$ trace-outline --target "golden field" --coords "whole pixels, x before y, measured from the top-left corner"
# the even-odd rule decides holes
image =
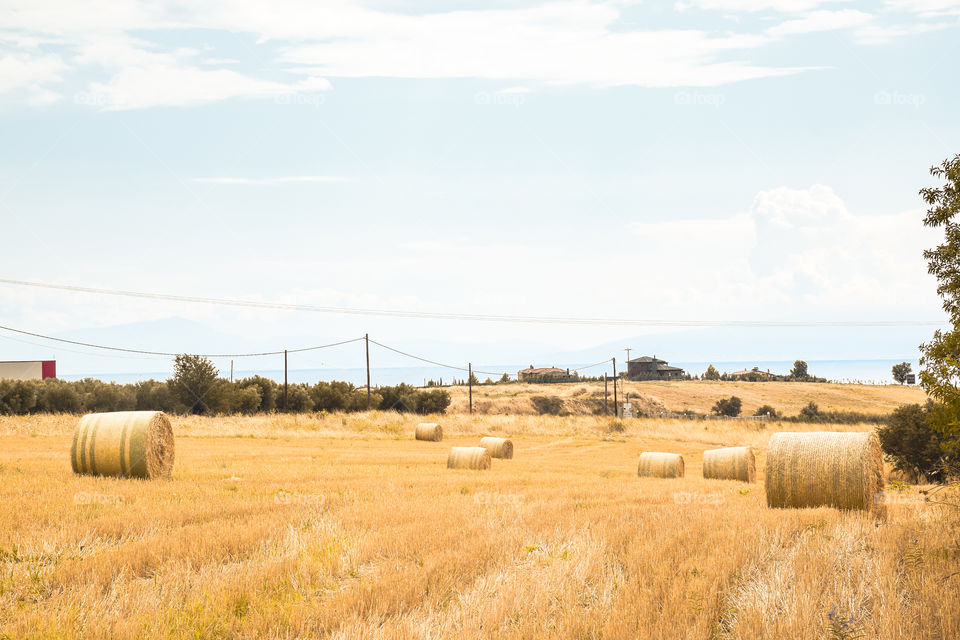
[[[774,510],[765,507],[763,476],[766,443],[775,430],[868,430],[867,426],[784,425],[734,421],[626,420],[622,432],[610,418],[438,415],[445,432],[443,443],[413,441],[416,417],[377,412],[366,414],[174,419],[178,457],[171,480],[149,481],[74,476],[68,455],[75,416],[0,417],[0,637],[36,638],[713,638],[719,639],[960,638],[960,508],[927,502],[917,486],[891,492],[886,520],[832,509]],[[708,447],[751,444],[758,453],[758,482],[704,481],[700,455]],[[515,460],[494,460],[491,471],[447,470],[449,446],[474,444],[486,433],[511,436],[516,448]],[[642,450],[677,451],[687,459],[685,479],[637,478],[637,456]],[[959,502],[956,490],[936,493],[938,501]]]
[[[783,415],[795,415],[812,400],[824,411],[854,411],[870,414],[887,414],[901,404],[926,402],[926,395],[922,388],[897,385],[869,385],[791,382],[666,381],[627,381],[622,385],[635,407],[655,413],[663,411],[679,412],[689,410],[699,413],[709,413],[716,400],[732,396],[739,396],[743,403],[743,415],[752,415],[761,405],[771,405]],[[535,414],[529,399],[533,395],[548,395],[563,398],[570,413],[590,413],[581,406],[585,398],[603,398],[603,381],[593,382],[553,384],[534,384],[520,383],[493,385],[475,385],[473,389],[475,411],[490,414]],[[451,413],[468,412],[468,389],[464,386],[446,387],[452,394]],[[613,385],[609,382],[609,396],[612,408]]]

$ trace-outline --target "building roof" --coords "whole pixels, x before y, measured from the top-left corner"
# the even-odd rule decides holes
[[[628,360],[628,363],[661,363],[666,364],[667,361],[648,356],[644,356]]]
[[[762,375],[770,375],[769,371],[760,371],[759,367],[755,367],[751,369],[746,369],[739,371],[733,372],[727,375],[734,376],[742,376],[754,373]]]
[[[537,375],[554,373],[567,374],[566,370],[554,367],[546,368],[535,368],[531,366],[531,367],[520,371],[519,373],[524,374]]]
[[[683,369],[679,367],[671,366],[664,364],[660,364],[656,367],[658,371],[683,371]]]

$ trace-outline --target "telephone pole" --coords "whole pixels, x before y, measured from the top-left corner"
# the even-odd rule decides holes
[[[608,391],[607,374],[605,371],[603,375],[604,385],[604,405],[605,415],[609,415],[608,395]]]
[[[371,399],[371,384],[370,365],[369,342],[369,333],[365,334],[366,356],[366,380],[367,402],[367,410],[370,411]]]
[[[285,413],[288,409],[288,353],[286,349],[284,351],[284,379],[283,402],[283,407]]]
[[[471,414],[473,413],[472,390],[473,372],[472,374],[472,363],[468,363],[468,369],[469,401],[469,413]]]
[[[629,367],[630,355],[630,351],[632,351],[632,348],[625,348],[625,350],[627,354],[627,363]]]

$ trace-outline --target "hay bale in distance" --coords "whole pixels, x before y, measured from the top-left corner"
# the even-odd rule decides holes
[[[783,432],[771,436],[767,453],[765,487],[768,506],[776,508],[794,508],[829,506],[841,509],[885,511],[878,497],[883,488],[883,458],[878,436],[874,433],[818,432]]]
[[[480,446],[488,450],[492,458],[512,459],[514,450],[512,441],[508,439],[504,438],[487,436],[482,438],[480,442]]]
[[[170,421],[164,413],[148,411],[130,411],[126,412],[98,413],[84,415],[79,421],[75,429],[71,451],[71,463],[75,473],[119,477],[156,478],[169,477],[174,461],[174,437]]]
[[[452,447],[447,462],[447,467],[453,469],[463,469],[486,470],[490,468],[491,464],[491,457],[489,451],[483,447]]]
[[[643,477],[676,478],[683,477],[685,466],[683,458],[680,454],[659,452],[645,452],[640,455],[638,466],[638,475]]]
[[[417,425],[415,432],[415,439],[420,440],[438,442],[442,440],[442,429],[440,425],[435,423],[421,423]]]
[[[746,446],[739,447],[728,447],[704,451],[703,457],[703,478],[708,479],[722,479],[737,480],[750,483],[755,482],[756,465],[755,456],[751,448]]]

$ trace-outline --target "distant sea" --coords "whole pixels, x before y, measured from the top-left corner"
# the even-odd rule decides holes
[[[838,382],[870,384],[893,384],[891,369],[893,365],[905,361],[910,362],[915,373],[919,370],[918,361],[907,358],[897,359],[846,360],[807,360],[809,374]],[[465,380],[468,373],[437,367],[396,367],[372,369],[371,378],[372,385],[394,385],[402,382],[419,386],[431,380],[449,383],[452,379]],[[722,373],[759,367],[763,371],[779,374],[789,373],[794,361],[713,361],[709,362],[671,362],[670,365],[682,367],[690,374],[701,375],[711,363]],[[366,371],[361,368],[328,368],[324,369],[290,369],[287,378],[292,383],[340,380],[362,385],[366,383]],[[59,375],[62,379],[75,380],[90,377],[112,382],[129,383],[150,379],[167,379],[170,372],[143,372],[139,373],[84,373]],[[477,365],[475,372],[481,381],[491,378],[496,381],[504,371],[515,376],[517,371],[530,365]],[[283,371],[275,369],[255,370],[244,369],[234,371],[234,379],[257,375],[283,382]],[[581,372],[585,376],[598,376],[603,375],[604,367],[595,367]],[[556,365],[571,369],[591,363],[569,363]],[[227,377],[230,371],[221,371],[222,376]],[[608,374],[613,373],[608,364],[606,368]]]

